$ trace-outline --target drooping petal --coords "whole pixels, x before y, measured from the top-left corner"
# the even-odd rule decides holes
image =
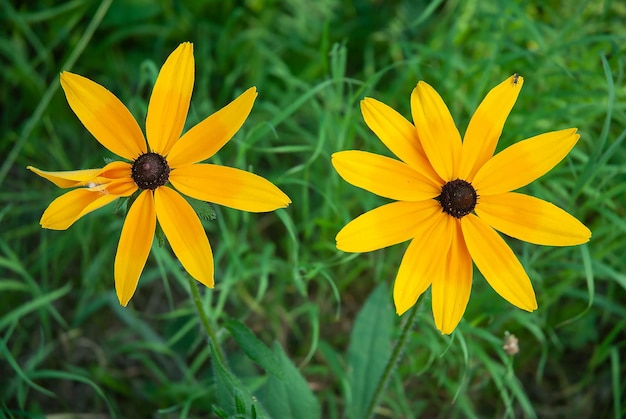
[[[528,242],[541,245],[560,246],[578,245],[589,241],[592,232],[579,221],[568,213],[553,204],[531,196],[510,192],[502,194],[481,197],[475,209],[477,215],[493,228],[509,236]]]
[[[127,179],[118,179],[114,180],[102,185],[90,188],[90,190],[100,190],[108,194],[114,195],[120,197],[127,197],[133,194],[138,188],[136,184],[132,178]]]
[[[432,281],[432,309],[436,327],[444,334],[452,333],[462,318],[467,306],[470,296],[472,281],[472,260],[465,244],[460,223],[456,221],[452,223],[453,227],[450,249],[447,256],[444,268],[435,273],[439,273]]]
[[[394,300],[397,314],[401,315],[414,305],[418,298],[430,285],[434,278],[438,278],[443,270],[450,245],[453,219],[446,214],[439,212],[423,224],[405,252],[394,285]]]
[[[119,196],[86,189],[77,189],[68,192],[55,199],[44,212],[41,218],[40,223],[43,228],[58,230],[64,230],[70,227],[76,221],[83,216],[117,199]]]
[[[415,128],[410,122],[392,108],[372,98],[365,98],[361,103],[361,110],[365,121],[368,126],[388,148],[392,152],[400,159],[432,181],[433,184],[438,185],[444,184],[441,179],[433,169],[425,153]]]
[[[440,178],[447,182],[458,178],[458,165],[462,146],[460,134],[448,109],[443,100],[431,86],[421,80],[412,92],[411,99],[411,106],[413,121],[425,152],[431,165]]]
[[[356,218],[346,225],[337,235],[336,240],[338,249],[348,252],[368,252],[406,241],[416,236],[421,230],[423,225],[428,224],[431,218],[441,211],[441,207],[436,200],[426,200],[425,201],[413,202],[399,201],[384,205],[367,212]]]
[[[418,201],[437,197],[441,192],[440,187],[435,186],[432,182],[403,162],[387,157],[367,152],[355,150],[336,152],[332,156],[332,164],[341,177],[349,183],[383,197],[396,200],[413,201]]]
[[[151,95],[146,116],[146,134],[151,151],[165,156],[180,137],[187,117],[194,81],[194,66],[193,47],[191,43],[183,42],[169,56],[160,71]]]
[[[152,191],[146,190],[139,195],[128,212],[122,229],[114,264],[114,272],[116,292],[121,305],[126,306],[136,290],[139,278],[147,260],[153,240],[156,226],[156,214],[153,195]]]
[[[576,132],[577,128],[571,128],[539,135],[512,145],[488,160],[477,172],[472,183],[479,196],[493,195],[511,191],[527,185],[549,171],[565,157],[574,146],[580,137]]]
[[[133,116],[117,97],[100,85],[82,76],[68,72],[63,72],[60,77],[62,87],[71,108],[85,127],[101,144],[114,153],[129,160],[133,160],[148,150],[142,131]]]
[[[503,129],[506,120],[517,99],[523,83],[523,78],[517,75],[513,75],[491,90],[478,107],[471,119],[463,140],[459,177],[466,180],[471,181],[480,167],[492,157]]]
[[[170,244],[174,253],[188,273],[195,279],[210,288],[214,287],[214,265],[212,251],[204,229],[197,215],[189,203],[175,191],[168,187],[160,187],[155,190],[155,204],[158,221]]]
[[[229,167],[210,164],[194,164],[173,170],[170,175],[169,180],[179,192],[199,200],[211,202],[237,209],[252,212],[265,212],[288,206],[291,202],[288,196],[273,184],[264,178],[252,173]]]
[[[511,249],[499,234],[484,221],[471,213],[461,219],[462,230],[467,247],[474,262],[487,281],[496,292],[512,304],[527,311],[533,311],[538,307],[532,285],[524,269]]]
[[[257,94],[256,87],[251,87],[230,103],[190,129],[175,143],[167,157],[168,163],[172,169],[200,162],[211,157],[229,141],[241,127],[251,112]]]
[[[98,176],[102,169],[92,169],[69,171],[44,171],[31,166],[27,166],[27,169],[48,180],[61,188],[67,188],[85,185],[88,182]]]

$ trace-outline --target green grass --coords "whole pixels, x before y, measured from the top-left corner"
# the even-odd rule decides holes
[[[350,219],[387,201],[343,182],[329,164],[332,152],[353,148],[391,155],[361,119],[359,101],[365,96],[375,97],[410,118],[409,95],[418,80],[426,80],[444,97],[462,134],[474,110],[490,88],[515,72],[524,75],[525,85],[503,131],[498,150],[528,137],[553,130],[577,126],[582,138],[567,158],[552,171],[523,190],[555,203],[582,221],[594,232],[590,244],[556,249],[508,240],[532,279],[540,308],[532,314],[520,311],[494,293],[477,271],[468,310],[453,336],[442,336],[433,326],[429,291],[425,294],[405,350],[376,411],[379,417],[623,417],[626,413],[626,276],[625,271],[626,197],[625,6],[617,1],[558,2],[462,1],[311,1],[175,2],[73,0],[63,3],[41,0],[23,5],[1,0],[0,19],[5,35],[0,40],[0,124],[0,411],[7,417],[37,417],[44,414],[101,413],[114,417],[214,417],[227,399],[241,402],[248,416],[251,399],[270,414],[293,391],[301,391],[300,370],[326,418],[343,418],[352,402],[350,335],[358,315],[379,283],[391,289],[406,243],[359,256],[336,250],[334,236]],[[205,118],[252,85],[260,91],[252,113],[240,131],[211,162],[254,171],[280,186],[294,202],[288,209],[255,215],[215,206],[217,220],[204,222],[215,256],[216,288],[199,290],[228,362],[223,371],[214,362],[188,288],[187,278],[167,246],[154,245],[136,294],[127,308],[120,307],[114,292],[113,261],[124,215],[111,205],[86,216],[66,231],[42,230],[37,222],[48,204],[62,191],[25,169],[29,164],[47,171],[99,167],[112,155],[92,138],[69,108],[59,85],[59,72],[70,69],[107,87],[143,122],[151,87],[164,59],[182,41],[194,42],[196,78],[187,128]],[[235,319],[247,327],[268,347],[261,357],[267,364],[252,362],[249,352],[259,345],[226,327]],[[501,349],[505,330],[519,337],[520,353],[511,358]],[[404,319],[393,315],[392,330],[379,333],[396,338]],[[275,371],[283,371],[295,386],[284,386]]]

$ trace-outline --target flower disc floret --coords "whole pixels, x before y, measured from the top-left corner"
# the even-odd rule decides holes
[[[166,184],[169,178],[170,168],[165,158],[158,153],[148,152],[138,157],[133,164],[131,170],[132,178],[140,189],[147,190],[154,190],[157,188]]]
[[[444,212],[458,219],[462,218],[473,211],[476,206],[478,196],[476,191],[470,183],[461,179],[457,179],[447,183],[442,188],[441,194],[439,197],[439,201],[443,211]]]

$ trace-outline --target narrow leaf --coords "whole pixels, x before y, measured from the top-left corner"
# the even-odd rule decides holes
[[[391,355],[391,344],[394,313],[386,283],[381,283],[370,295],[357,317],[352,330],[350,344],[348,350],[348,378],[349,390],[347,412],[350,419],[359,419],[363,418],[369,402],[383,373],[385,366]]]
[[[280,378],[284,377],[282,365],[274,353],[262,342],[243,324],[237,320],[228,320],[225,326],[249,358],[254,361],[267,372]]]

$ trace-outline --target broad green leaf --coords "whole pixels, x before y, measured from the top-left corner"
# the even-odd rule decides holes
[[[274,375],[270,375],[264,391],[264,406],[272,418],[289,419],[317,419],[321,417],[321,412],[319,403],[301,373],[289,359],[284,352],[279,344],[275,342],[274,347],[274,353],[281,365],[285,375],[282,379]]]
[[[260,418],[264,417],[259,406],[253,406],[256,402],[245,386],[231,373],[221,361],[212,342],[210,342],[211,356],[216,389],[215,393],[217,404],[214,408],[214,412],[223,412],[230,417],[244,417],[248,412],[252,416],[253,414]]]
[[[362,419],[383,373],[385,366],[391,355],[391,344],[394,313],[386,283],[381,283],[370,295],[357,316],[352,330],[350,344],[348,350],[348,375],[349,393],[346,398],[348,402],[347,411],[349,419]]]
[[[267,372],[279,378],[283,378],[284,374],[282,366],[275,354],[262,342],[243,324],[237,320],[228,320],[225,326],[249,358],[254,361]]]

